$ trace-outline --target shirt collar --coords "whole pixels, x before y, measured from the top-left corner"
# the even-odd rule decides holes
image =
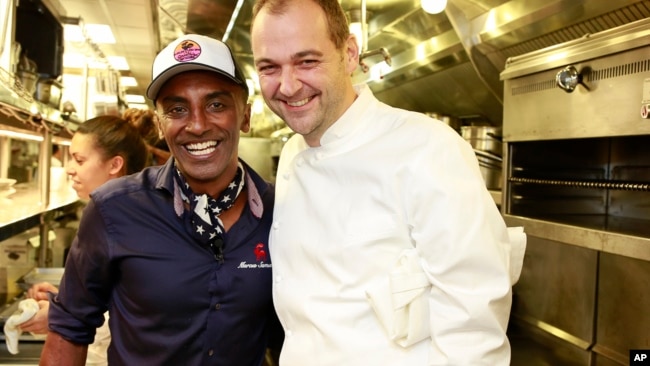
[[[248,200],[248,205],[252,214],[257,218],[261,218],[264,211],[264,207],[262,197],[270,187],[258,174],[247,165],[244,161],[240,160],[246,172],[246,177]],[[180,193],[180,189],[176,184],[173,174],[175,174],[175,160],[172,156],[159,171],[156,181],[156,189],[162,189],[168,191],[174,198],[174,209],[179,217],[183,214],[184,206]]]

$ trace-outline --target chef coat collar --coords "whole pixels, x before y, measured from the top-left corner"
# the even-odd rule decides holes
[[[371,119],[367,115],[369,105],[376,99],[369,88],[366,84],[354,85],[354,87],[357,97],[353,103],[335,123],[331,125],[321,138],[321,146],[333,143],[343,137],[351,135],[354,131],[365,128]]]

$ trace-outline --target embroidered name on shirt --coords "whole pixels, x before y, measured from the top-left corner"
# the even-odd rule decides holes
[[[266,268],[272,268],[272,264],[270,263],[266,263],[262,262],[258,263],[249,263],[245,261],[242,261],[237,268],[247,269]]]

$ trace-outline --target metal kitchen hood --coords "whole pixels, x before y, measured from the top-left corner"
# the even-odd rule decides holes
[[[650,1],[646,0],[450,0],[444,13],[433,15],[426,13],[420,8],[420,0],[341,0],[342,7],[350,13],[361,9],[365,5],[368,33],[367,50],[386,49],[390,54],[392,69],[383,73],[381,80],[371,80],[370,73],[364,73],[360,67],[353,77],[356,82],[367,82],[378,98],[394,106],[421,112],[434,112],[459,118],[480,117],[489,124],[501,126],[503,117],[503,83],[499,77],[508,58],[558,44],[645,18],[650,17]],[[232,28],[226,40],[243,64],[248,75],[254,74],[249,33],[253,0],[159,0],[158,23],[162,47],[181,33],[195,32],[222,39],[232,21]],[[369,67],[384,60],[380,55],[363,59]]]

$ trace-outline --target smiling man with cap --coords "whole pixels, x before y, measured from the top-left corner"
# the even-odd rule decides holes
[[[141,173],[112,181],[93,192],[67,260],[59,294],[51,300],[49,333],[41,359],[41,365],[83,365],[87,344],[92,342],[96,327],[101,324],[104,311],[109,310],[112,342],[108,352],[109,364],[142,365],[262,365],[267,347],[280,347],[282,335],[271,301],[271,266],[267,245],[273,207],[273,188],[238,157],[239,132],[250,130],[250,111],[246,82],[227,44],[208,37],[190,34],[173,41],[158,54],[153,65],[153,77],[146,94],[154,102],[159,127],[173,155],[165,165],[147,168]]]

